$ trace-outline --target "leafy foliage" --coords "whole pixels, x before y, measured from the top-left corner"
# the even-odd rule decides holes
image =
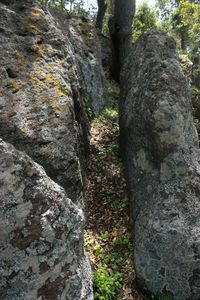
[[[122,288],[127,275],[126,272],[130,272],[129,277],[132,272],[130,262],[131,257],[133,250],[133,245],[129,234],[124,232],[124,234],[115,229],[116,230],[111,231],[107,231],[103,232],[94,238],[90,231],[86,231],[85,236],[85,245],[88,253],[91,260],[96,260],[96,269],[94,273],[93,281],[94,287],[94,300],[107,300],[116,299],[120,300],[120,289]]]
[[[148,5],[147,1],[144,1],[144,2],[140,4],[136,11],[135,18],[134,16],[133,33],[133,39],[135,40],[142,34],[149,31],[152,28],[157,28],[157,15],[154,9]]]
[[[63,11],[67,13],[65,14],[72,15],[78,15],[87,16],[89,15],[89,11],[86,11],[84,8],[84,0],[39,0],[42,6],[48,7],[51,8],[55,8]]]
[[[181,61],[182,68],[190,83],[192,87],[192,95],[193,113],[197,129],[200,135],[200,92],[198,83],[200,78],[200,67],[198,63],[195,63],[195,58],[200,56],[200,2],[192,0],[157,0],[157,6],[159,14],[159,28],[167,32],[175,38],[177,43]]]
[[[107,267],[107,265],[100,265],[100,266],[94,275],[93,281],[94,287],[94,299],[97,300],[111,300],[115,298],[117,290],[122,287],[122,273],[118,272],[116,272],[113,274],[109,274]]]
[[[185,0],[157,0],[157,4],[159,15],[161,20],[160,25],[161,29],[163,29],[173,34],[177,41],[180,49],[191,52],[196,52],[198,49],[200,41],[200,5],[199,1]]]

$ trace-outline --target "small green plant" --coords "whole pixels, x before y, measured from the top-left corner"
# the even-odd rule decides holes
[[[99,239],[103,241],[107,241],[109,238],[109,232],[107,231],[103,232],[99,237]]]
[[[116,240],[115,243],[117,245],[120,247],[122,247],[126,248],[130,251],[133,251],[133,244],[131,240],[130,236],[125,234],[126,235],[119,235]]]
[[[104,146],[101,150],[101,153],[106,154],[113,153],[117,153],[115,154],[119,153],[119,144],[115,141],[112,142],[108,145]]]
[[[121,200],[120,198],[121,201],[116,202],[115,205],[121,212],[128,212],[128,210],[129,206],[127,200],[126,202]]]
[[[93,278],[94,294],[94,299],[97,300],[109,300],[116,299],[117,292],[122,286],[122,277],[123,279],[122,273],[118,272],[108,272],[108,270],[107,265],[103,264],[101,264],[95,273]]]
[[[100,118],[101,120],[108,119],[112,121],[114,123],[115,121],[115,125],[118,121],[118,111],[114,108],[108,107],[106,108],[105,108],[101,114]]]
[[[94,251],[96,255],[100,255],[103,251],[102,247],[99,245],[98,245],[94,247]]]

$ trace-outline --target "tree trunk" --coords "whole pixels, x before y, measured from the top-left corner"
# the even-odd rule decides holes
[[[187,48],[188,36],[188,28],[189,27],[185,26],[181,28],[180,36],[181,38],[181,48],[184,52]]]
[[[103,26],[103,21],[107,7],[107,3],[106,5],[105,0],[97,0],[98,6],[98,11],[96,21],[96,27],[97,29],[101,34]]]
[[[119,83],[120,79],[120,71],[122,67],[123,63],[124,57],[126,57],[127,51],[131,43],[132,27],[133,18],[135,11],[135,0],[115,0],[114,16],[110,18],[109,22],[109,26],[110,34],[112,42],[113,50],[113,54],[112,75]]]

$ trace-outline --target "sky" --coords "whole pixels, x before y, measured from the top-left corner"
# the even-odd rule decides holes
[[[157,1],[153,0],[147,0],[148,4],[151,5],[155,5],[155,2]],[[136,0],[136,5],[140,4],[140,3],[144,1],[142,0]]]
[[[90,5],[96,6],[96,2],[98,1],[95,0],[85,0],[85,6],[86,8],[90,7]],[[151,5],[155,5],[156,0],[147,0],[148,4]],[[136,0],[136,6],[142,2],[145,0]]]

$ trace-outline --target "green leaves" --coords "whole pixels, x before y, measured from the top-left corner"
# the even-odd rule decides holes
[[[133,39],[135,40],[142,34],[149,31],[152,28],[157,28],[157,15],[155,11],[152,7],[151,8],[145,0],[138,8],[135,15],[133,25],[133,29],[132,33],[133,35]]]
[[[122,283],[123,277],[122,273],[118,272],[112,272],[110,269],[110,273],[106,264],[102,264],[95,273],[93,278],[94,298],[96,300],[109,300],[116,299],[116,294],[118,290],[122,287]]]
[[[178,42],[179,47],[186,51],[191,52],[198,48],[199,43],[200,39],[200,3],[195,2],[190,0],[157,0],[157,4],[160,18],[161,20],[160,25],[161,29],[166,29],[175,37]]]

